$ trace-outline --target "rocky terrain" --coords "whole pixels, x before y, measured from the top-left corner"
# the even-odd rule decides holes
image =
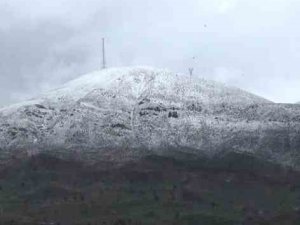
[[[150,154],[165,155],[170,155],[177,151],[194,154],[211,156],[228,152],[246,152],[287,166],[299,167],[300,133],[300,105],[292,104],[276,104],[247,92],[215,82],[177,74],[168,71],[144,67],[109,69],[88,74],[70,82],[59,88],[32,100],[0,109],[0,146],[1,158],[30,156],[38,153],[45,152],[61,156],[90,160],[107,159],[115,161],[122,161]]]
[[[300,153],[300,104],[277,104],[239,89],[219,83],[173,73],[169,71],[143,67],[104,70],[85,75],[39,97],[25,102],[0,109],[0,225],[157,225],[161,224],[168,225],[298,225],[300,220]]]

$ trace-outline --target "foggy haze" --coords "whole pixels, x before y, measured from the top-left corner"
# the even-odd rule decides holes
[[[143,65],[169,69],[179,73],[188,73],[188,68],[193,66],[197,76],[222,82],[241,88],[276,102],[293,103],[300,100],[300,32],[299,28],[300,14],[300,2],[296,0],[193,0],[186,1],[178,0],[84,0],[54,0],[50,1],[32,0],[0,0],[0,107],[32,97],[64,83],[81,75],[101,68],[101,38],[105,37],[107,41],[107,62],[109,67]]]

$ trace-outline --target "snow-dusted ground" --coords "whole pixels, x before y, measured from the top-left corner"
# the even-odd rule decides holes
[[[182,75],[178,75],[166,70],[162,70],[145,67],[109,69],[88,74],[70,82],[59,88],[43,95],[39,98],[19,104],[0,109],[0,147],[2,155],[26,155],[44,151],[48,151],[90,159],[107,158],[120,160],[146,153],[170,154],[174,151],[182,151],[186,152],[212,155],[223,151],[245,151],[254,153],[281,163],[295,166],[299,165],[300,138],[300,105],[276,104],[247,92],[215,82]]]

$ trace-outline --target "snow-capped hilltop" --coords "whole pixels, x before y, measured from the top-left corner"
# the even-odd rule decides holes
[[[116,90],[121,94],[130,94],[134,97],[139,97],[147,90],[155,92],[163,92],[167,95],[173,95],[174,93],[178,93],[183,96],[189,97],[189,96],[201,98],[202,101],[211,101],[214,99],[218,101],[223,98],[230,97],[230,101],[240,101],[265,102],[265,100],[235,88],[230,88],[216,82],[207,81],[183,75],[178,75],[166,70],[156,69],[149,67],[136,67],[132,68],[116,68],[99,71],[83,76],[66,84],[64,87],[55,91],[53,95],[68,95],[78,99],[83,97],[85,95],[94,90],[100,89],[107,90]]]
[[[43,95],[42,97],[51,101],[64,99],[73,100],[78,100],[94,90],[118,90],[118,94],[125,95],[129,94],[137,98],[148,89],[154,92],[163,92],[167,95],[172,95],[175,93],[187,97],[197,98],[204,102],[212,102],[228,101],[237,103],[238,102],[255,103],[270,102],[262,98],[233,87],[227,87],[226,85],[212,81],[203,80],[196,77],[191,77],[184,75],[175,74],[168,70],[158,69],[147,67],[129,67],[125,68],[114,68],[98,71],[82,76],[79,78],[67,83],[63,86],[57,89]]]
[[[201,102],[218,103],[222,102],[231,103],[270,103],[270,101],[244,91],[234,87],[229,87],[224,84],[184,75],[175,74],[168,70],[151,68],[152,67],[126,67],[124,68],[114,68],[97,71],[87,74],[75,79],[56,89],[43,94],[38,98],[16,104],[0,109],[0,113],[12,112],[27,105],[42,104],[54,104],[60,106],[60,104],[69,104],[79,100],[94,91],[98,90],[113,92],[122,96],[125,95],[138,98],[146,91],[155,92],[165,96],[173,96],[174,98],[189,99],[191,98]]]
[[[223,151],[244,151],[256,153],[285,164],[295,165],[300,147],[300,106],[275,104],[267,100],[244,91],[215,82],[173,73],[167,70],[163,70],[146,67],[110,69],[95,72],[81,77],[72,81],[57,89],[42,95],[38,98],[21,104],[11,106],[0,110],[0,149],[3,154],[33,154],[43,151],[57,152],[57,154],[69,154],[84,158],[96,159],[100,157],[119,159],[129,158],[144,153],[170,154],[171,149],[178,151],[211,155]]]

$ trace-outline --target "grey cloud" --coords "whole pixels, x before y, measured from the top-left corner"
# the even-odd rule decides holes
[[[107,42],[108,66],[128,66],[140,64],[168,68],[176,72],[186,73],[189,66],[194,65],[197,74],[205,78],[219,80],[242,88],[278,102],[294,102],[300,99],[300,78],[299,74],[300,46],[299,16],[300,4],[297,0],[268,0],[264,1],[254,0],[193,0],[189,1],[175,0],[104,0],[100,1],[58,0],[47,1],[29,0],[1,0],[0,8],[0,106],[25,99],[57,86],[84,73],[100,68],[100,51],[101,37],[106,36]],[[196,59],[192,60],[193,55]]]

